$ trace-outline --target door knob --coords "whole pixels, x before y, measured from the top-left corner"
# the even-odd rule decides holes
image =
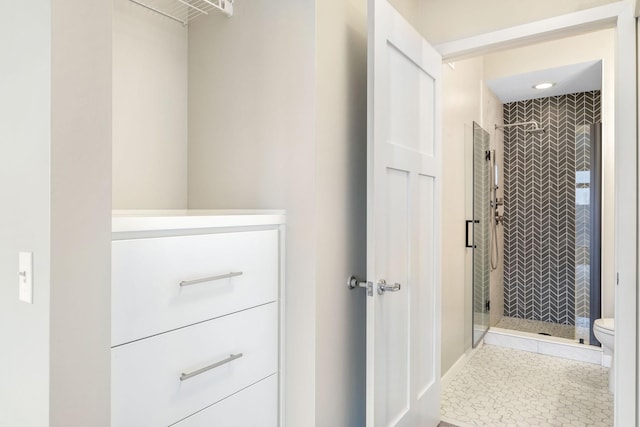
[[[392,285],[386,283],[386,280],[382,279],[380,279],[377,284],[377,288],[378,292],[379,295],[383,295],[386,292],[396,292],[400,291],[401,287],[401,283],[395,283]]]

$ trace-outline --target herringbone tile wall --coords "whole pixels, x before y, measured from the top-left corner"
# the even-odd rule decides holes
[[[588,285],[584,287],[584,270],[577,269],[581,283],[576,283],[577,267],[588,261],[588,213],[576,205],[576,171],[589,170],[589,153],[583,130],[584,126],[600,121],[600,91],[588,92],[508,103],[504,105],[504,124],[536,120],[547,130],[543,134],[532,134],[525,132],[526,126],[504,128],[504,316],[575,325],[576,311],[588,313]]]

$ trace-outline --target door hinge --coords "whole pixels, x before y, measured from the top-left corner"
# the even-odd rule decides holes
[[[616,285],[619,285],[619,273],[616,273]]]
[[[487,312],[491,311],[490,310],[490,300],[487,300],[485,303],[485,307]]]

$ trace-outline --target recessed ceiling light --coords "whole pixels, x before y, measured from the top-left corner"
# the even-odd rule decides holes
[[[552,82],[542,82],[533,86],[534,89],[542,90],[550,88],[556,85]]]

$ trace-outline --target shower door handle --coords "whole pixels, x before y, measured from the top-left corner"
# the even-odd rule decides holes
[[[465,223],[465,247],[468,248],[475,248],[476,246],[472,244],[469,243],[469,239],[470,235],[469,230],[469,225],[474,223],[478,223],[479,225],[479,220],[466,220]]]

